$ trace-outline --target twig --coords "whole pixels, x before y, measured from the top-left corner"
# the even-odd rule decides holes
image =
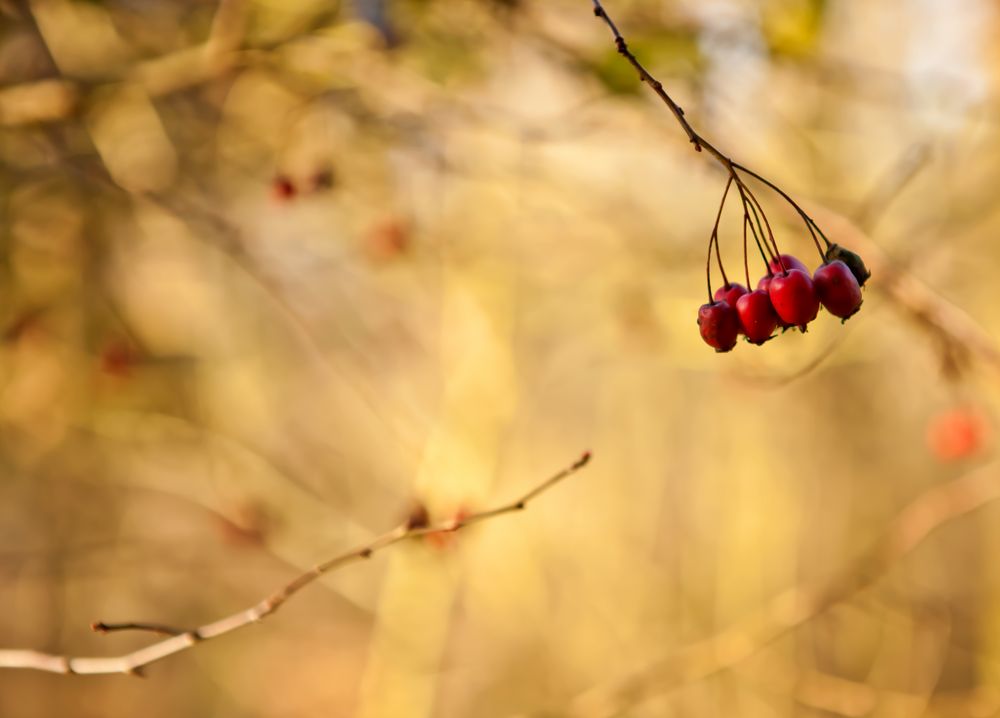
[[[629,707],[683,685],[704,679],[738,665],[773,642],[871,585],[916,548],[932,533],[947,523],[1000,499],[1000,478],[997,465],[990,465],[925,491],[897,514],[871,548],[825,582],[791,588],[776,596],[744,622],[639,670],[612,684],[591,689],[574,699],[565,714],[574,718],[601,718],[620,715]]]
[[[575,462],[508,504],[464,517],[452,518],[430,526],[415,525],[408,520],[365,545],[353,549],[314,566],[251,607],[191,630],[182,631],[162,640],[127,654],[113,657],[71,657],[30,650],[0,650],[0,668],[21,668],[68,674],[121,674],[140,675],[145,667],[159,660],[192,647],[198,643],[218,637],[262,620],[275,612],[295,594],[321,576],[345,565],[370,558],[378,551],[405,540],[443,532],[455,532],[467,526],[505,514],[524,510],[528,503],[586,465],[591,458],[588,451]],[[106,624],[99,622],[92,625],[96,631],[129,630],[147,630],[173,634],[174,629],[157,624],[141,623]]]
[[[102,621],[91,623],[91,629],[95,632],[104,634],[113,632],[130,631],[143,631],[172,636],[188,632],[188,630],[168,626],[161,624],[137,622],[115,623],[110,624]]]
[[[695,130],[685,116],[684,110],[673,99],[658,80],[642,65],[629,48],[622,34],[603,6],[601,0],[592,0],[594,15],[602,20],[609,28],[613,36],[617,50],[632,66],[637,72],[642,82],[648,85],[667,106],[697,151],[705,150],[726,170],[730,177],[745,189],[746,185],[738,173],[741,172],[758,180],[777,193],[793,207],[803,220],[810,233],[816,240],[816,232],[830,246],[825,236],[816,224],[794,200],[781,188],[763,176],[725,154]]]

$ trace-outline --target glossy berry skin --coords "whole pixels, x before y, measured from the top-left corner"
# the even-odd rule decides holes
[[[718,288],[712,297],[717,301],[724,301],[734,308],[736,308],[737,299],[748,292],[748,289],[739,283],[729,283]]]
[[[722,300],[700,306],[698,314],[698,323],[703,340],[719,352],[729,352],[735,345],[738,337],[740,322],[736,309]]]
[[[770,339],[778,325],[779,319],[773,308],[768,292],[764,290],[758,289],[739,297],[736,308],[744,332],[751,343],[759,345]]]
[[[778,258],[772,258],[768,264],[771,274],[779,274],[792,269],[798,269],[809,274],[809,269],[805,264],[794,256],[786,254],[780,254],[781,263]]]
[[[819,267],[814,274],[813,281],[817,297],[823,306],[832,314],[843,319],[847,319],[859,310],[863,300],[859,283],[849,267],[843,261],[835,260]]]
[[[774,275],[766,275],[759,280],[757,287],[757,289],[765,292],[769,292],[769,287]],[[786,322],[779,316],[778,319],[778,326],[785,330],[795,326]],[[773,308],[773,302],[772,304],[772,310]]]
[[[819,307],[819,303],[812,280],[808,273],[794,269],[782,274],[777,274],[772,277],[768,287],[768,293],[772,304],[780,319],[788,324],[798,326],[804,330],[806,325],[816,317]]]

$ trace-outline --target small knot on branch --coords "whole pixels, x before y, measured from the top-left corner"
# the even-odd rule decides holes
[[[367,559],[371,557],[373,553],[373,551],[370,547],[366,547],[359,552],[359,557],[363,559]]]

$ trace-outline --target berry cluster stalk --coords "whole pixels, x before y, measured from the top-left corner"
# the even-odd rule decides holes
[[[631,51],[615,23],[605,10],[600,0],[592,0],[594,14],[606,24],[612,33],[618,51],[636,70],[642,82],[648,85],[667,106],[697,152],[706,151],[728,172],[729,178],[719,211],[720,218],[727,197],[730,184],[735,183],[743,207],[745,227],[749,226],[750,231],[767,264],[767,255],[776,260],[782,269],[786,268],[762,205],[746,182],[742,175],[754,178],[776,193],[790,205],[803,221],[820,255],[824,260],[832,245],[817,224],[788,193],[762,175],[735,161],[698,133],[686,118],[684,111],[665,90],[662,84],[642,65]],[[713,243],[718,256],[718,218],[709,242],[709,258],[711,254]]]

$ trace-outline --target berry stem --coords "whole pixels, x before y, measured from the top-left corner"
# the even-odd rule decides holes
[[[825,253],[820,245],[817,236],[817,232],[823,241],[828,249],[832,245],[814,220],[783,190],[774,183],[758,173],[738,163],[732,163],[732,169],[742,171],[763,183],[777,193],[790,204],[791,207],[799,214],[811,235],[821,256],[825,257]]]
[[[638,60],[628,47],[627,43],[614,22],[603,7],[601,0],[592,0],[594,15],[605,23],[611,32],[618,52],[636,71],[641,81],[649,86],[654,92],[667,106],[697,152],[705,151],[715,159],[728,173],[731,181],[735,181],[748,190],[737,173],[741,171],[763,183],[787,201],[803,220],[820,254],[825,258],[825,254],[819,241],[821,237],[827,248],[832,245],[820,228],[788,194],[773,182],[742,164],[737,163],[698,133],[688,121],[683,110],[666,91],[663,86]],[[763,208],[757,203],[762,213]]]
[[[744,218],[749,225],[752,234],[761,254],[768,276],[772,274],[770,267],[769,257],[774,256],[771,248],[764,237],[764,230],[759,218],[754,210],[754,214],[756,221],[756,228],[753,220],[750,219],[750,214],[753,208],[748,201],[743,187],[738,182],[737,187],[740,194],[744,209]],[[765,254],[765,247],[768,249]]]
[[[778,260],[779,265],[783,272],[787,270],[771,226],[762,205],[749,187],[741,180],[737,180],[745,191],[750,201],[750,206],[759,227],[761,217],[767,230],[767,234],[774,251],[774,258]]]
[[[748,260],[747,225],[748,227],[749,219],[745,213],[743,219],[743,252],[745,275],[747,290],[752,292],[749,275]]]
[[[726,184],[717,214],[710,239],[710,252],[712,240],[714,240],[716,256],[720,272],[722,276],[724,285],[727,289],[729,285],[728,277],[725,272],[721,258],[721,253],[719,245],[718,232],[721,217],[729,191],[733,181],[731,176]]]

